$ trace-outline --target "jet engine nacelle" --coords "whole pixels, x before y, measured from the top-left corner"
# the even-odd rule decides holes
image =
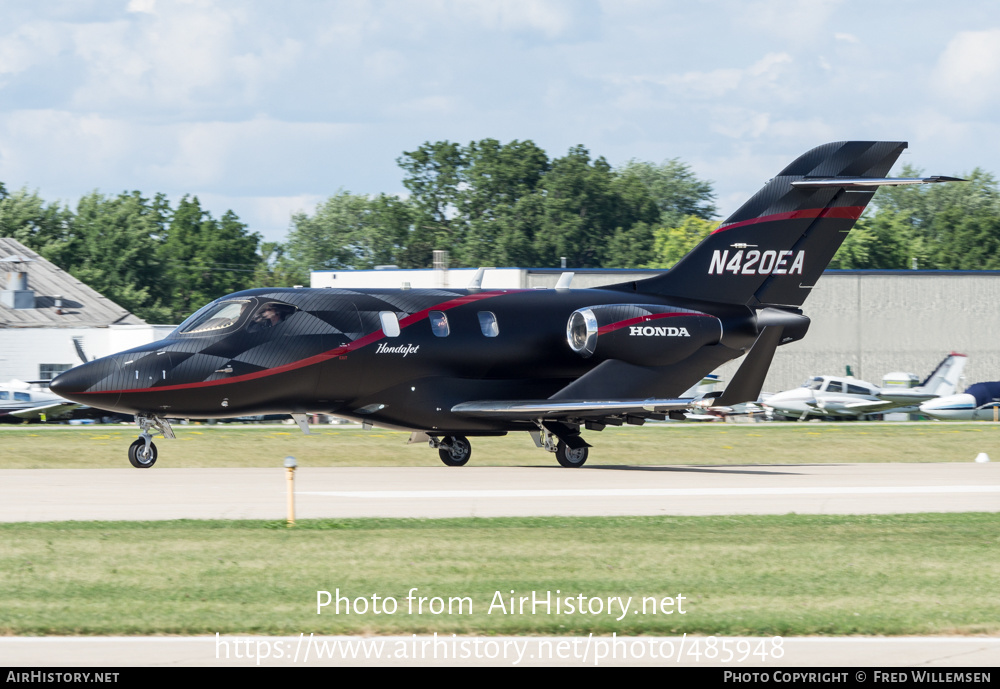
[[[601,359],[615,359],[642,366],[661,366],[677,362],[687,357],[703,346],[718,344],[722,335],[722,323],[717,317],[697,311],[658,305],[613,304],[582,308],[572,313],[567,324],[567,340],[571,349],[585,358],[595,356]]]

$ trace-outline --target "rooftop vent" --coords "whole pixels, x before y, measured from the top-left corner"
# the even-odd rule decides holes
[[[35,309],[35,293],[28,287],[27,264],[34,260],[17,254],[0,259],[0,276],[3,288],[0,292],[0,304],[13,309]]]

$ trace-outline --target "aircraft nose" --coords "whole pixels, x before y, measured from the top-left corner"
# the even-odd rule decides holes
[[[99,359],[76,367],[62,373],[50,382],[49,387],[50,391],[72,401],[85,404],[89,404],[93,395],[94,388],[107,377],[109,370],[118,367],[116,363],[110,357],[103,359]]]
[[[85,364],[64,372],[60,374],[49,383],[49,390],[54,393],[71,400],[76,401],[72,396],[77,393],[85,392],[93,383],[90,372],[82,370],[88,368],[89,364]]]

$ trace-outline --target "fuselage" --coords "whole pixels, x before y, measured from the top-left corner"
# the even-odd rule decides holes
[[[741,355],[757,335],[753,312],[745,307],[700,303],[620,290],[410,290],[254,289],[222,297],[197,312],[163,340],[82,365],[57,377],[50,389],[71,400],[113,411],[176,418],[218,418],[255,414],[321,412],[407,429],[495,432],[520,428],[501,421],[461,417],[450,411],[456,403],[485,399],[546,399],[603,362],[604,352],[582,357],[568,343],[567,322],[576,309],[608,305],[655,305],[680,311],[649,317],[699,315],[718,324],[698,341],[683,337],[684,328],[640,327],[623,320],[619,335],[635,334],[637,343],[661,348],[657,366],[669,365],[675,348],[677,361],[692,360],[691,376],[671,382],[678,389],[664,393],[677,395],[722,362]],[[272,324],[263,323],[262,309],[282,312]],[[655,325],[686,321],[661,319]],[[612,336],[606,325],[601,336]]]
[[[1000,382],[986,382],[971,385],[963,393],[941,397],[936,399],[930,400],[920,405],[920,412],[933,418],[944,420],[974,420],[993,421],[996,416],[995,408],[1000,406]]]
[[[781,414],[800,417],[804,415],[839,418],[856,418],[871,412],[851,409],[850,405],[865,401],[878,402],[877,389],[869,383],[851,378],[843,378],[827,376],[817,376],[807,380],[801,387],[776,393],[768,398],[764,405]]]
[[[25,384],[2,384],[0,388],[0,419],[10,418],[10,420],[21,421],[13,417],[8,417],[11,413],[64,401],[59,396],[21,386]]]

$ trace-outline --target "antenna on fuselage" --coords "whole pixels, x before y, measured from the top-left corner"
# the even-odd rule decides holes
[[[493,268],[491,267],[479,267],[466,289],[471,292],[479,292],[482,288],[482,282],[486,271]]]

